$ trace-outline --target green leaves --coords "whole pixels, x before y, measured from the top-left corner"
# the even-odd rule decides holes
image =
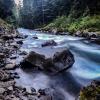
[[[50,24],[45,27],[46,28],[44,29],[49,28],[47,29],[54,28],[65,30],[68,30],[70,32],[75,32],[79,30],[84,31],[84,30],[93,31],[93,32],[96,31],[100,31],[100,15],[94,15],[96,16],[91,16],[81,17],[77,19],[72,19],[74,18],[64,16],[60,17],[59,17]]]

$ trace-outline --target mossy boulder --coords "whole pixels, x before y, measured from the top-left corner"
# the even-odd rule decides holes
[[[100,100],[100,81],[94,81],[88,86],[83,88],[80,93],[79,100]]]

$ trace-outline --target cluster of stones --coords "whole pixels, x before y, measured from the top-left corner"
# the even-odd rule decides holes
[[[0,69],[0,100],[52,100],[52,97],[50,96],[46,93],[46,89],[40,89],[37,91],[33,88],[32,88],[29,90],[20,86],[17,86],[15,80],[13,79],[18,78],[18,74],[16,73],[11,73],[10,71],[6,71],[2,69]]]
[[[19,73],[16,73],[14,69],[18,67],[17,65],[16,67],[16,60],[17,58],[16,53],[22,56],[28,55],[26,54],[28,53],[19,51],[20,46],[23,44],[23,39],[24,39],[28,36],[22,36],[18,34],[15,30],[13,31],[12,29],[12,32],[8,30],[5,28],[0,28],[1,29],[0,32],[0,100],[52,100],[51,96],[50,96],[46,93],[46,89],[40,89],[36,91],[34,88],[29,89],[29,90],[24,87],[19,86],[18,87],[16,82],[15,79],[18,78],[16,79],[20,78],[18,74]]]

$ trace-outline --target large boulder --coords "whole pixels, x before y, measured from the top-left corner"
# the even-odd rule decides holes
[[[72,54],[68,49],[64,48],[55,48],[45,47],[40,49],[39,47],[38,49],[34,48],[24,60],[21,64],[23,67],[29,67],[25,65],[29,65],[28,64],[33,66],[35,67],[39,67],[41,69],[47,71],[45,72],[50,72],[57,73],[61,71],[65,70],[69,68],[73,65],[74,61],[74,58]]]

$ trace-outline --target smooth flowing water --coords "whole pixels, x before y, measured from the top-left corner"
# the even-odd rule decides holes
[[[18,81],[17,79],[17,83],[28,88],[28,87],[32,87],[38,90],[38,89],[51,88],[54,96],[54,100],[75,100],[75,99],[79,93],[80,89],[84,86],[87,86],[93,80],[100,80],[100,46],[95,44],[91,43],[83,38],[74,37],[65,35],[64,36],[58,35],[52,35],[39,32],[26,29],[20,29],[22,28],[18,29],[20,33],[24,35],[28,35],[28,39],[27,37],[24,41],[24,43],[21,48],[22,51],[30,52],[33,48],[41,48],[41,44],[46,41],[49,40],[53,40],[58,43],[58,46],[54,47],[67,47],[72,53],[74,55],[75,61],[74,65],[67,71],[54,76],[51,76],[44,73],[40,71],[35,71],[32,69],[23,70],[20,68],[16,70],[19,74],[21,78]],[[37,39],[33,39],[32,37],[36,35],[39,38]]]

